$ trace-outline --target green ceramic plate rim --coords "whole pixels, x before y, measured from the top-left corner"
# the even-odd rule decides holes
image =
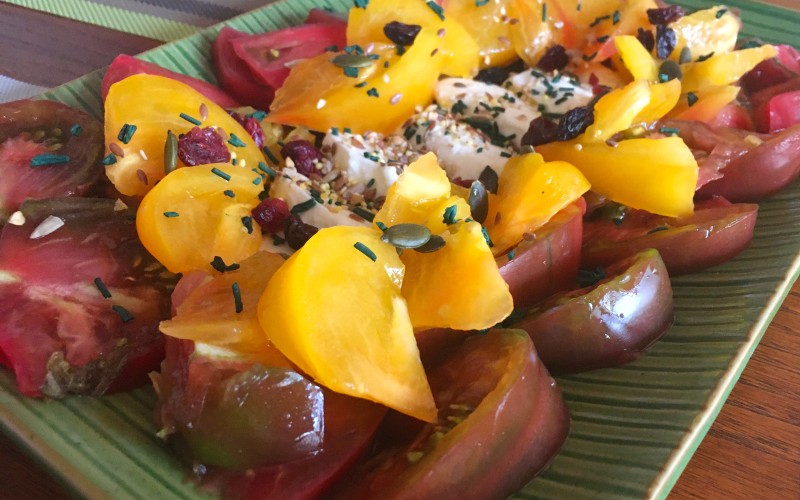
[[[783,278],[776,283],[767,303],[751,327],[745,340],[740,346],[710,394],[703,409],[698,413],[679,444],[673,451],[647,490],[647,498],[665,498],[677,480],[711,426],[762,337],[800,273],[800,248],[787,269]],[[45,439],[41,439],[33,433],[32,429],[6,406],[0,406],[0,429],[14,441],[62,484],[78,496],[88,498],[109,498],[108,494],[96,486],[85,472],[72,464],[67,456],[56,451]],[[293,4],[296,0],[279,0],[261,8],[202,30],[194,34],[143,53],[139,56],[159,53],[164,47],[178,45],[190,39],[207,36],[224,26],[258,12]],[[759,2],[744,2],[740,0],[729,0],[726,4],[735,7],[744,3],[758,4],[762,12],[770,12],[770,16],[793,12],[785,8]],[[719,3],[706,0],[679,0],[675,3],[688,4],[694,7],[702,5],[714,5]],[[58,88],[68,87],[86,79],[100,74],[106,70],[102,69],[66,83]]]

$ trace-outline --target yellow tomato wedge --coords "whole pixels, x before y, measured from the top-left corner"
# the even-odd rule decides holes
[[[448,0],[444,5],[444,17],[453,17],[470,33],[480,49],[480,67],[502,66],[511,63],[517,58],[517,54],[512,43],[511,24],[511,17],[507,14],[512,0],[494,0],[486,2],[477,2],[473,0]]]
[[[716,87],[707,87],[700,90],[695,93],[692,104],[690,104],[688,95],[684,96],[670,114],[671,118],[683,120],[691,120],[700,121],[708,123],[718,116],[722,109],[736,99],[740,90],[739,86],[731,85]]]
[[[532,153],[513,157],[507,162],[499,179],[496,204],[491,205],[486,223],[496,256],[504,253],[522,240],[524,233],[532,231],[542,226],[556,213],[579,198],[590,188],[590,184],[581,172],[573,166],[563,161],[545,162],[540,154]]]
[[[441,41],[435,30],[423,29],[417,36],[414,43],[400,55],[394,46],[376,46],[372,55],[378,56],[367,66],[357,68],[357,77],[346,76],[344,68],[332,62],[336,54],[326,53],[299,62],[293,66],[288,77],[275,96],[267,120],[276,123],[305,127],[318,131],[327,131],[334,127],[350,128],[354,133],[374,131],[386,134],[392,133],[410,117],[418,106],[427,106],[433,99],[435,85],[441,73],[443,57],[439,49]]]
[[[240,263],[238,269],[215,275],[192,291],[178,307],[172,319],[160,322],[160,330],[167,335],[227,350],[246,359],[257,360],[270,366],[289,366],[289,362],[267,339],[258,321],[257,308],[258,302],[269,280],[284,261],[283,257],[267,252],[258,252]]]
[[[251,211],[259,202],[259,194],[263,189],[263,177],[248,168],[235,167],[228,164],[211,164],[178,169],[172,172],[159,182],[143,199],[137,211],[136,225],[138,234],[145,248],[171,272],[184,273],[197,270],[214,271],[211,262],[218,256],[227,264],[238,262],[254,254],[259,248],[262,238],[260,228],[251,221]]]
[[[413,251],[404,251],[401,257],[406,267],[406,275],[403,285],[402,292],[407,301],[412,324],[416,328],[442,327],[460,330],[474,330],[492,327],[507,317],[513,311],[513,299],[506,283],[500,274],[494,257],[488,246],[480,225],[476,222],[464,222],[451,225],[441,235],[445,241],[445,246],[433,253],[421,253]]]
[[[263,155],[253,140],[240,124],[223,109],[187,85],[162,76],[138,74],[124,79],[112,85],[105,101],[105,137],[107,152],[122,151],[124,155],[115,154],[115,162],[106,168],[106,175],[121,193],[130,196],[143,196],[165,176],[165,146],[168,130],[178,136],[196,127],[217,127],[225,132],[224,140],[235,137],[239,139],[226,142],[226,146],[239,165],[253,168],[263,159]],[[128,125],[129,137],[122,130]],[[177,167],[186,166],[178,159]],[[131,126],[136,128],[130,135]]]
[[[655,61],[649,52],[635,36],[627,35],[622,36],[618,36],[613,39],[618,53],[623,63],[632,76],[634,80],[644,80],[650,82],[658,81],[658,68]]]
[[[547,0],[510,0],[508,8],[508,16],[517,21],[511,23],[510,34],[513,47],[519,57],[532,67],[536,66],[553,39],[553,28],[550,22],[553,13],[547,11]]]
[[[684,48],[688,48],[693,59],[711,54],[724,54],[734,50],[738,34],[741,27],[741,21],[727,7],[716,6],[711,8],[698,11],[682,17],[669,25],[676,35],[676,43],[675,48],[669,58],[677,62]]]
[[[691,151],[679,136],[660,139],[633,139],[621,141],[614,147],[601,143],[556,142],[536,147],[548,161],[561,160],[576,166],[586,177],[591,184],[592,190],[622,204],[661,215],[673,217],[688,215],[693,212],[693,200],[698,174],[697,163]]]
[[[643,108],[633,120],[633,124],[642,123],[649,124],[661,118],[671,111],[677,104],[681,95],[681,84],[678,79],[674,79],[667,82],[650,85],[650,101],[647,106]]]
[[[442,65],[442,72],[450,76],[469,77],[477,73],[479,61],[479,47],[468,31],[453,17],[440,18],[424,0],[405,0],[401,3],[394,0],[371,0],[365,8],[352,8],[349,13],[347,28],[347,44],[360,44],[365,47],[370,42],[393,43],[384,33],[384,26],[393,21],[434,29],[443,39],[440,49],[444,58]]]
[[[589,126],[582,136],[582,141],[591,142],[603,142],[610,138],[617,133],[630,127],[639,113],[650,104],[650,86],[646,80],[637,80],[622,88],[616,89],[601,97],[597,102],[594,109],[595,118],[593,124]]]
[[[427,153],[406,167],[395,183],[389,189],[384,204],[375,217],[375,221],[391,226],[401,223],[408,223],[425,224],[430,217],[432,212],[451,196],[451,184],[445,172],[439,165],[435,153]]]
[[[708,87],[729,85],[735,82],[761,62],[777,55],[777,49],[770,45],[764,45],[760,47],[739,50],[714,56],[701,62],[692,62],[681,65],[683,73],[682,84],[683,92],[696,91]]]
[[[259,302],[259,320],[268,338],[293,362],[320,383],[337,392],[378,402],[396,410],[428,422],[436,421],[437,411],[420,359],[405,300],[401,295],[404,267],[394,247],[381,241],[380,232],[372,228],[339,226],[320,230],[275,273]]]

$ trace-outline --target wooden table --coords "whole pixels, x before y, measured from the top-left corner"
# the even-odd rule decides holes
[[[800,499],[800,344],[800,280],[794,287],[769,328],[716,421],[670,495],[675,499],[699,498]],[[54,86],[106,65],[119,53],[135,54],[156,46],[159,42],[72,21],[0,3],[0,73],[24,81],[44,86]],[[50,499],[67,497],[66,491],[4,436],[0,437],[0,498]],[[800,0],[766,0],[770,3],[800,9]]]

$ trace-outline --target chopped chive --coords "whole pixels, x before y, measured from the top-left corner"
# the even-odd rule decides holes
[[[332,127],[330,132],[332,136],[338,136],[339,134],[339,129],[336,127]]]
[[[666,127],[660,127],[659,132],[665,135],[678,135],[680,131],[678,128]]]
[[[369,3],[369,0],[354,0],[354,6],[357,8],[366,9]]]
[[[484,6],[488,4],[490,0],[475,0],[475,5],[476,7],[480,7]]]
[[[318,203],[312,198],[295,205],[290,209],[291,214],[296,215],[306,211],[314,207]]]
[[[228,143],[235,147],[245,147],[245,143],[239,138],[235,134],[231,133],[229,138]]]
[[[694,105],[699,99],[697,95],[693,92],[688,92],[687,94],[687,98],[688,104],[690,107]]]
[[[263,162],[259,162],[258,164],[258,168],[262,171],[266,173],[271,179],[274,179],[277,173]]]
[[[494,246],[486,228],[482,226],[482,233],[488,246],[490,248]]]
[[[448,224],[455,224],[456,220],[457,210],[457,205],[451,205],[444,210],[443,219],[443,223]]]
[[[587,56],[586,54],[582,55],[582,58],[583,60],[588,62],[593,60],[598,54],[598,53],[596,50],[595,52]]]
[[[507,255],[509,261],[513,260],[515,257],[515,252],[513,249],[509,251]]]
[[[430,0],[426,2],[426,4],[440,19],[440,20],[444,21],[445,19],[444,11],[442,7],[438,5],[435,1],[431,0]]]
[[[241,266],[237,263],[233,263],[229,265],[226,265],[223,259],[219,256],[215,256],[210,264],[214,269],[221,273],[238,270]]]
[[[356,88],[362,88],[366,86],[368,82],[366,81],[364,81],[359,83],[354,86]]]
[[[715,15],[716,19],[720,19],[722,17],[727,13],[727,9],[723,8],[717,11]]]
[[[375,214],[359,206],[355,206],[350,210],[355,214],[361,217],[369,222],[373,222],[374,220]]]
[[[180,118],[184,119],[184,120],[197,126],[201,126],[201,121],[183,112],[179,114]]]
[[[697,62],[703,62],[709,59],[714,56],[715,53],[713,51],[709,53],[708,54],[702,55],[698,57]]]
[[[351,67],[343,67],[343,72],[345,76],[352,78],[357,78],[359,74],[358,69],[359,68]]]
[[[30,161],[30,166],[33,167],[45,166],[63,164],[69,163],[70,159],[70,155],[48,153],[45,153],[34,156]]]
[[[353,247],[355,248],[369,258],[374,262],[377,260],[376,254],[368,247],[364,244],[360,242],[356,242]]]
[[[254,186],[255,185],[257,186],[260,185],[262,183],[263,179],[261,176],[257,176],[259,177],[254,178],[252,182]]]
[[[379,97],[379,94],[376,88],[372,87],[367,91],[367,95],[368,95],[372,97]]]
[[[608,19],[612,16],[608,15],[603,15],[605,16],[600,16],[594,19],[594,21],[588,26],[593,27],[597,25],[603,21]]]
[[[167,211],[163,212],[163,215],[168,218],[174,218],[179,216],[179,213],[175,211]]]
[[[253,218],[250,216],[244,216],[240,219],[243,225],[246,229],[249,235],[253,233]]]
[[[377,221],[379,222],[375,222],[376,226],[383,232],[385,232],[388,228],[383,222]]]
[[[112,295],[103,281],[100,277],[94,278],[94,282],[96,286],[104,298],[108,299],[112,297]]]
[[[218,176],[226,181],[230,181],[231,180],[231,176],[227,173],[221,170],[214,166],[211,170],[212,173]]]
[[[233,198],[235,197],[235,195],[234,191],[230,190],[225,190],[223,193],[224,195],[228,197]]]
[[[69,131],[72,136],[78,136],[82,133],[83,129],[78,123],[74,124],[70,127]]]
[[[120,141],[124,144],[128,144],[137,129],[136,125],[129,124],[125,123],[122,127],[119,132],[117,137],[119,141]]]
[[[380,161],[380,157],[374,154],[368,152],[364,152],[363,154],[364,158],[368,159],[374,162],[378,162]]]
[[[234,300],[235,309],[236,313],[241,313],[243,310],[243,304],[241,296],[241,291],[238,282],[234,282],[231,286],[231,288]]]
[[[123,323],[131,322],[134,318],[132,314],[126,309],[122,306],[118,305],[113,305],[112,310],[118,314]]]
[[[265,155],[273,164],[278,165],[281,161],[277,158],[275,156],[267,146],[264,146],[262,149]],[[271,176],[274,177],[274,175]]]
[[[272,236],[272,241],[275,246],[279,246],[285,243],[285,239],[275,235]]]
[[[256,110],[256,111],[245,116],[254,118],[258,121],[261,121],[265,119],[268,113],[262,110]]]
[[[615,25],[619,23],[620,21],[620,12],[619,10],[615,10],[612,16],[612,23]]]
[[[102,164],[106,166],[111,165],[116,163],[117,159],[115,154],[113,153],[109,153],[108,155],[104,157],[101,161]]]
[[[543,3],[542,6],[542,14],[541,18],[542,22],[546,22],[547,20],[547,3]]]

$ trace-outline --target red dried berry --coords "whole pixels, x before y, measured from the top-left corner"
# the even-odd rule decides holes
[[[419,25],[406,24],[398,21],[392,21],[384,26],[383,31],[387,38],[396,44],[406,46],[411,46],[421,30],[421,26]]]
[[[652,51],[655,46],[655,38],[653,34],[652,30],[645,30],[639,26],[636,37],[640,42],[647,50],[648,52],[652,52]]]
[[[559,121],[556,139],[560,141],[567,141],[575,138],[586,130],[594,121],[593,105],[574,108],[566,112]]]
[[[178,156],[185,165],[190,166],[201,165],[215,163],[226,163],[230,161],[231,157],[223,138],[216,130],[210,127],[203,128],[195,127],[188,132],[180,136],[178,140]]]
[[[291,215],[286,219],[285,226],[285,235],[287,243],[293,250],[298,250],[313,236],[320,230],[315,226],[303,222],[299,216]]]
[[[521,139],[521,145],[537,146],[555,141],[558,136],[558,129],[559,127],[557,123],[543,116],[541,116],[531,121],[528,129]]]
[[[265,141],[265,136],[258,120],[252,116],[246,116],[229,110],[229,114],[246,130],[248,134],[254,141],[259,148],[261,148]]]
[[[685,15],[685,10],[681,7],[677,5],[672,5],[664,8],[650,9],[647,10],[648,19],[652,25],[665,25],[673,22],[681,18]]]
[[[258,223],[261,228],[270,233],[274,234],[283,230],[286,221],[290,215],[290,209],[287,203],[283,200],[276,198],[266,198],[259,203],[256,207],[252,209],[252,215],[254,220]]]
[[[502,67],[491,67],[483,69],[475,76],[474,80],[496,85],[501,85],[507,80],[512,73],[520,73],[526,69],[523,61],[519,60],[510,65]]]
[[[564,47],[561,45],[554,45],[548,49],[538,62],[537,67],[543,71],[550,72],[563,69],[569,62],[569,58]]]
[[[470,188],[472,184],[475,181],[472,179],[464,179],[460,177],[456,177],[451,179],[451,183],[455,184],[462,187],[469,188]]]
[[[296,140],[288,142],[284,145],[280,152],[284,159],[291,158],[298,172],[306,176],[310,175],[317,172],[314,163],[322,158],[320,151],[311,143],[305,140]]]

